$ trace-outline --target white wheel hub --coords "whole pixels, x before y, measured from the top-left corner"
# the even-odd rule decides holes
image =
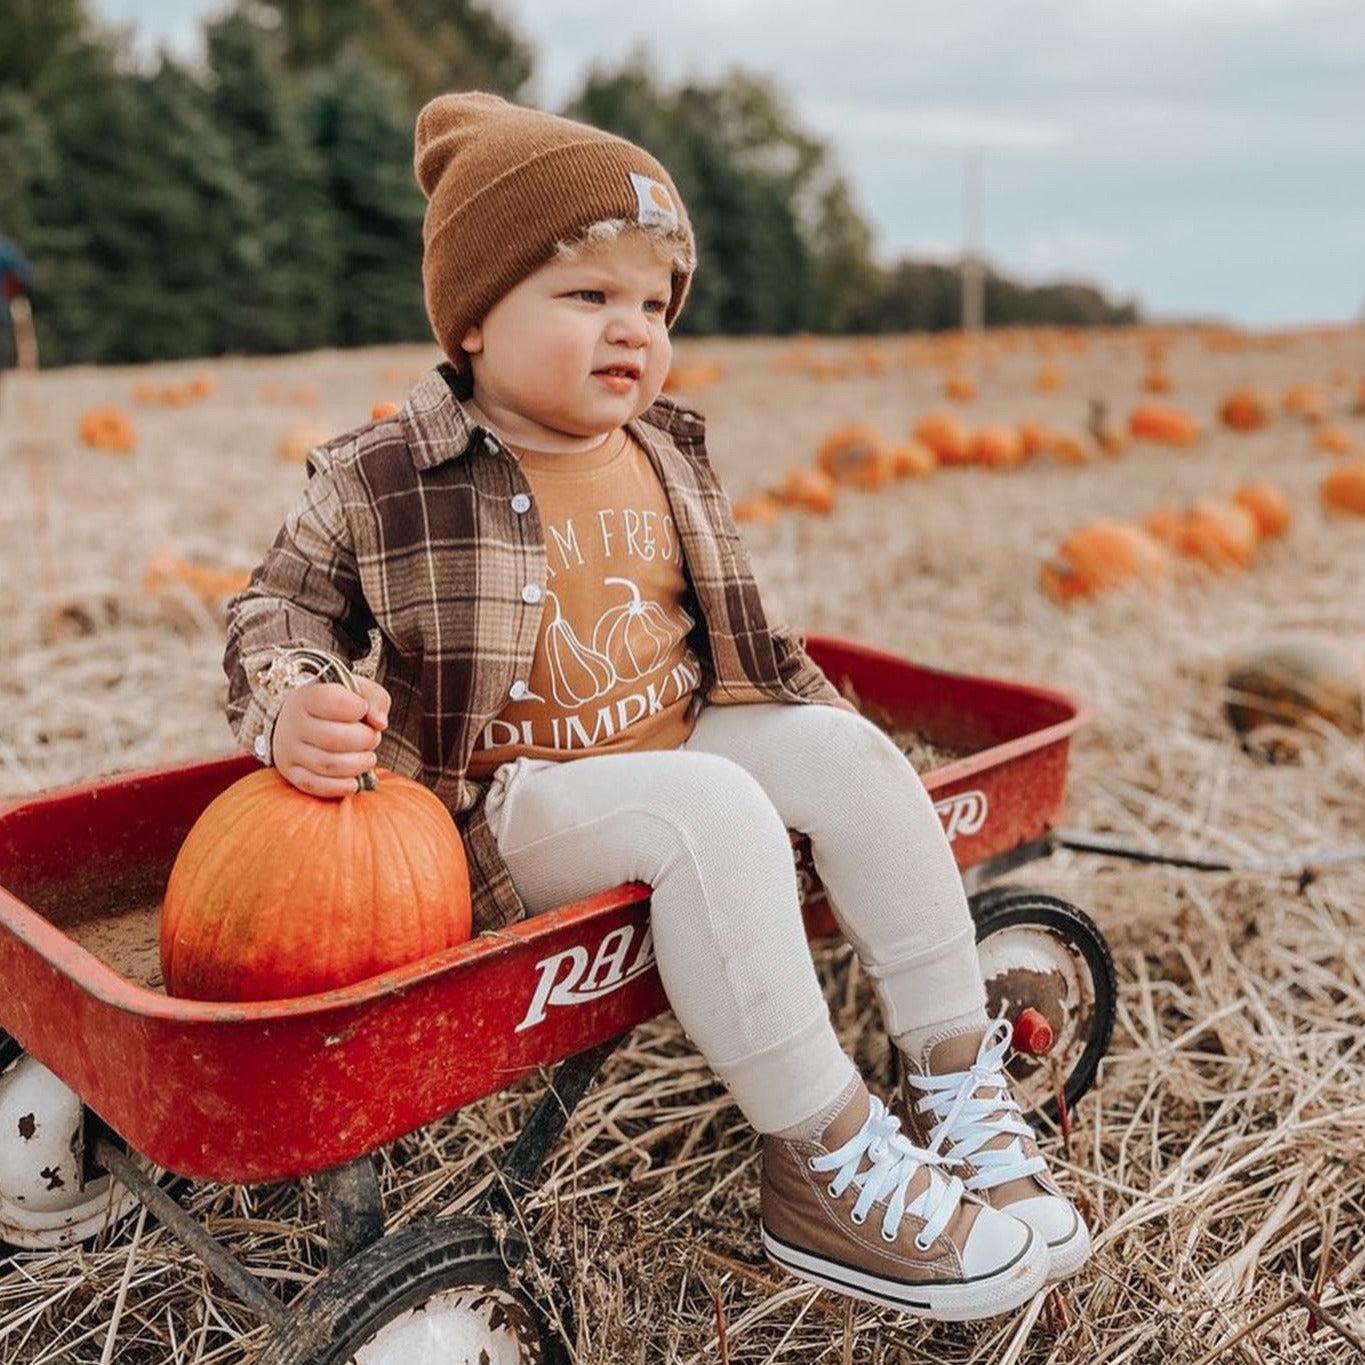
[[[84,1109],[80,1098],[36,1059],[24,1053],[0,1077],[0,1241],[24,1248],[49,1249],[73,1245],[97,1234],[132,1207],[134,1197],[105,1176],[87,1183],[83,1178]]]
[[[495,1287],[478,1285],[445,1289],[387,1323],[352,1357],[352,1365],[526,1365],[539,1357],[540,1337],[522,1302]]]
[[[1013,1020],[1024,1008],[1035,1008],[1047,1018],[1055,1034],[1051,1049],[1041,1059],[1016,1053],[1007,1067],[1016,1083],[1013,1091],[1026,1111],[1055,1098],[1055,1089],[1071,1075],[1089,1041],[1096,1002],[1093,982],[1085,960],[1066,938],[1038,924],[1017,924],[993,932],[977,944],[979,962],[988,997],[987,1012],[992,1018],[1004,1013]]]

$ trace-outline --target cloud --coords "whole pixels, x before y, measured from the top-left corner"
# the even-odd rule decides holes
[[[1070,126],[1063,121],[1005,110],[952,105],[870,107],[813,99],[802,102],[802,114],[819,130],[836,134],[842,142],[914,144],[961,150],[976,148],[1023,152],[1051,152],[1066,146],[1073,136]]]

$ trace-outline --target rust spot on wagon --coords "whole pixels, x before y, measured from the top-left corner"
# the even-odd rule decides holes
[[[50,1166],[42,1169],[40,1173],[41,1178],[48,1182],[46,1187],[49,1191],[66,1187],[65,1183],[59,1172],[59,1168]]]
[[[35,1116],[32,1112],[21,1117],[18,1121],[18,1133],[26,1141],[31,1140],[36,1133],[37,1125]]]

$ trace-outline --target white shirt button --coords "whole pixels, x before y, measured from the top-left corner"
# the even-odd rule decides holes
[[[496,453],[500,448],[498,441],[493,436],[489,435],[486,438],[486,447],[489,452]]]
[[[529,496],[523,493],[516,493],[511,500],[511,506],[513,511],[519,514],[526,513],[529,509],[531,504],[531,500]]]
[[[257,759],[263,763],[269,764],[269,747],[267,738],[265,734],[261,734],[256,737],[253,746],[254,754]]]
[[[522,600],[529,604],[534,604],[540,601],[544,591],[538,585],[532,584],[527,584],[522,588],[521,593]]]
[[[529,685],[523,680],[516,680],[511,686],[509,690],[509,695],[512,700],[520,700],[529,692]]]

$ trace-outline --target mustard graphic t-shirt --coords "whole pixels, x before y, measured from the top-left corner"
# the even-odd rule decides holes
[[[467,773],[476,780],[487,779],[499,765],[523,755],[562,761],[592,753],[677,748],[689,737],[695,723],[702,671],[687,638],[696,623],[683,604],[687,594],[680,543],[665,492],[645,451],[621,428],[593,451],[570,455],[520,451],[520,465],[533,491],[545,533],[547,568],[542,623],[526,695],[511,701],[478,735]]]

